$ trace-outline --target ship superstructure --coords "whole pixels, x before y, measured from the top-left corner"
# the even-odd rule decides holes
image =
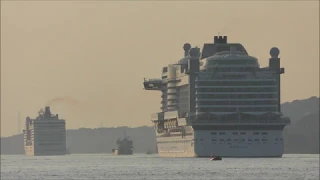
[[[58,118],[58,114],[54,115],[50,113],[50,107],[45,107],[44,111],[41,109],[38,114],[39,114],[37,118],[33,119],[29,117],[26,118],[25,128],[24,133],[24,146],[26,155],[36,156],[41,155],[47,156],[52,155],[66,155],[66,127],[65,120]]]
[[[261,68],[257,58],[249,55],[243,45],[239,43],[227,43],[227,36],[214,36],[214,43],[204,44],[202,51],[197,47],[192,48],[187,42],[184,46],[184,57],[176,63],[168,65],[162,69],[162,77],[158,79],[144,79],[144,90],[154,90],[162,92],[161,111],[152,115],[151,120],[153,122],[157,137],[157,146],[160,157],[207,157],[212,156],[235,157],[281,157],[283,153],[283,143],[282,132],[285,126],[290,123],[290,119],[282,116],[280,105],[280,75],[284,73],[284,68],[280,68],[279,48],[271,48],[270,53],[269,66]]]
[[[112,153],[115,155],[132,155],[133,153],[133,149],[132,151],[133,146],[133,142],[130,138],[129,136],[124,135],[123,139],[121,138],[119,138],[116,142],[117,147],[114,149],[112,149]]]

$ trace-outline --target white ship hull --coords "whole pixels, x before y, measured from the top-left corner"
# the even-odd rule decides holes
[[[282,130],[192,130],[194,132],[184,137],[175,134],[165,137],[157,137],[157,143],[159,155],[161,157],[208,157],[212,156],[231,157],[282,157],[283,151]],[[238,135],[234,134],[238,132]]]
[[[188,135],[190,136],[186,136],[183,138],[178,136],[172,137],[157,137],[157,141],[158,153],[160,157],[195,157],[194,147],[192,145],[193,140],[193,135]]]

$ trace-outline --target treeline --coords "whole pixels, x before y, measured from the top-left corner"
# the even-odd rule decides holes
[[[93,129],[83,128],[76,130],[67,130],[67,145],[70,153],[111,153],[112,149],[116,146],[116,141],[119,137],[123,137],[125,132],[133,141],[134,153],[146,153],[148,150],[154,153],[156,152],[156,136],[153,127],[142,126],[144,127],[130,128],[126,127],[110,128],[99,128]],[[319,98],[315,97],[311,97],[310,99],[298,100],[288,103],[282,104],[282,110],[283,114],[290,117],[292,121],[291,125],[287,126],[284,131],[285,153],[295,153],[297,154],[302,153],[311,154],[315,153],[319,154]],[[23,134],[1,138],[1,154],[24,154],[23,141]]]

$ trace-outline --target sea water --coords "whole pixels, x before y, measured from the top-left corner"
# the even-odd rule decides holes
[[[305,155],[297,154],[285,155],[281,158],[224,158],[220,161],[212,161],[208,158],[161,158],[156,155],[149,155],[139,154],[123,156],[115,156],[107,154],[75,154],[63,156],[42,156],[6,155],[1,155],[1,180],[17,179],[26,180],[36,180],[40,179],[45,180],[67,180],[78,179],[87,180],[91,179],[134,180],[139,180],[143,179],[154,180],[198,180],[203,179],[207,180],[211,179],[218,180],[222,179],[229,180],[233,179],[254,180],[319,180],[319,155]]]

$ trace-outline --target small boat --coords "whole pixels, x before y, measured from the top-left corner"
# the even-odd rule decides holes
[[[212,157],[211,156],[210,161],[222,160],[223,159],[219,156],[215,156],[217,157]]]

